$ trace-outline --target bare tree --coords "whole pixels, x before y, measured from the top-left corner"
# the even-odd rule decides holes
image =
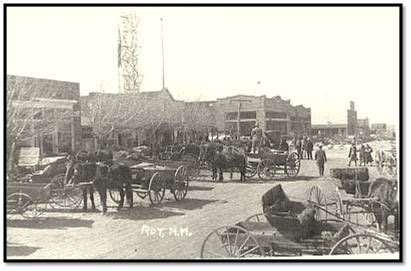
[[[65,106],[60,104],[56,104],[56,100],[48,98],[37,98],[42,96],[41,90],[32,78],[20,77],[11,77],[7,76],[7,95],[6,99],[7,105],[7,120],[6,124],[7,138],[7,153],[8,171],[13,172],[15,168],[16,148],[19,143],[41,135],[48,134],[54,131],[58,128],[59,123],[66,122],[70,122],[73,114],[73,104],[68,104]]]

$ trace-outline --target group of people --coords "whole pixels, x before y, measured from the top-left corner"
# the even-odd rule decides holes
[[[349,158],[348,165],[350,167],[352,162],[354,162],[354,165],[357,166],[357,161],[359,161],[359,166],[370,166],[374,160],[373,161],[372,155],[373,149],[368,145],[370,144],[361,144],[359,150],[357,147],[355,143],[356,142],[353,142],[350,148],[348,158]]]
[[[305,159],[312,160],[313,158],[312,153],[314,146],[314,145],[310,138],[305,136],[303,137],[295,138],[294,141],[295,146],[301,160],[307,158]]]

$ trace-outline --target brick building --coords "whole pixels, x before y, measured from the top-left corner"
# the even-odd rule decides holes
[[[309,134],[311,127],[311,109],[301,105],[297,106],[291,105],[290,100],[283,100],[279,95],[269,99],[265,96],[238,95],[219,99],[213,104],[213,109],[215,113],[216,124],[217,130],[230,134],[237,135],[239,131],[240,136],[249,136],[252,129],[257,121],[263,130],[272,130],[277,131],[284,135],[288,135],[293,134],[298,135]]]
[[[184,106],[184,102],[175,100],[168,89],[157,91],[148,91],[135,94],[103,93],[93,92],[86,96],[81,97],[82,122],[83,126],[83,140],[87,146],[84,146],[85,149],[91,150],[97,147],[99,140],[101,144],[115,145],[128,148],[140,145],[147,145],[158,144],[163,145],[172,144],[178,136],[178,132],[182,124]],[[96,143],[89,143],[93,139]]]
[[[79,97],[80,97],[79,83],[11,75],[7,75],[7,129],[8,143],[16,140],[16,148],[23,147],[39,147],[41,155],[54,154],[62,152],[74,152],[80,149],[81,143],[81,134],[80,111]]]

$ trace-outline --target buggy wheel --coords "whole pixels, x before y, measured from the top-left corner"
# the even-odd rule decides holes
[[[52,208],[60,207],[73,209],[78,207],[82,201],[82,191],[80,188],[73,185],[65,185],[65,174],[59,174],[52,179],[51,184],[51,193],[50,204]]]
[[[327,219],[328,212],[327,207],[327,200],[325,195],[322,190],[318,185],[315,185],[309,189],[308,192],[308,202],[315,205],[316,212],[315,216],[317,220]]]
[[[332,248],[329,255],[345,255],[366,254],[389,253],[394,253],[397,249],[391,245],[385,240],[377,236],[370,234],[364,233],[366,234],[355,234],[347,236],[338,241]]]
[[[257,173],[257,168],[254,163],[247,161],[246,160],[246,165],[245,176],[246,178],[250,178],[254,177]]]
[[[120,194],[118,190],[115,190],[109,189],[109,195],[111,199],[114,203],[119,204],[121,200],[121,198]]]
[[[287,156],[286,161],[285,168],[285,172],[288,177],[296,177],[298,174],[300,169],[301,163],[300,159],[297,153],[293,152]]]
[[[173,192],[174,198],[178,201],[182,200],[186,197],[188,189],[189,184],[186,167],[182,166],[179,166],[181,167],[178,167],[175,173],[174,187]]]
[[[143,192],[137,191],[135,192],[139,198],[144,199],[146,198],[148,193],[147,192]]]
[[[270,159],[264,159],[260,161],[257,167],[257,172],[260,179],[273,179],[275,176],[276,170],[276,166],[274,161]]]
[[[14,194],[10,194],[7,198],[7,214],[19,214],[26,218],[32,219],[40,215],[40,213],[38,210],[36,202],[34,202],[30,196],[24,193],[12,193]]]
[[[243,228],[238,226],[224,226],[216,229],[209,233],[202,244],[200,258],[240,258],[263,257],[265,254],[263,249],[255,238],[250,232]]]
[[[156,171],[152,176],[150,180],[148,191],[148,195],[151,203],[152,205],[159,204],[161,203],[164,197],[166,187],[165,186],[165,182],[160,173]]]

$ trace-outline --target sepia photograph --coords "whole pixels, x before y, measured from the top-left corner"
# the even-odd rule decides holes
[[[402,109],[402,4],[150,4],[6,4],[4,9],[4,103],[4,185],[4,261],[200,261],[402,261],[401,133]]]

